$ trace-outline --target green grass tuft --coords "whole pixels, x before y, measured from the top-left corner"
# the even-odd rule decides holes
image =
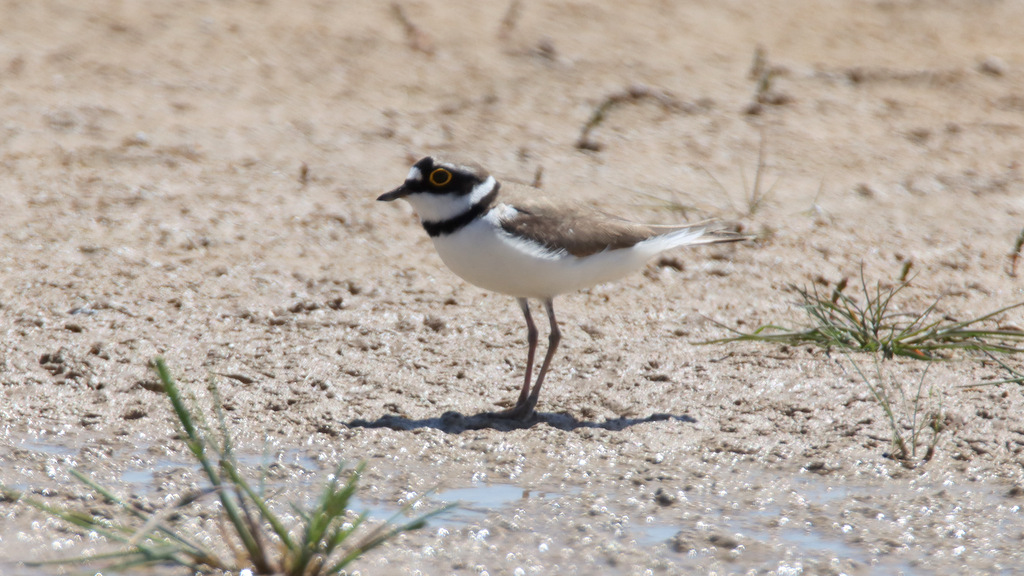
[[[907,387],[897,378],[883,368],[879,354],[873,354],[874,375],[870,377],[849,354],[844,352],[856,372],[869,389],[872,395],[882,409],[891,433],[892,457],[911,467],[918,460],[919,448],[925,448],[919,459],[925,463],[933,458],[942,432],[946,430],[945,417],[941,392],[936,391],[933,385],[926,386],[927,374],[933,364],[926,364],[915,386]]]
[[[402,533],[422,528],[429,519],[452,507],[447,506],[407,521],[406,516],[417,501],[410,502],[386,522],[372,529],[363,529],[368,514],[354,516],[348,508],[366,464],[347,470],[340,464],[326,484],[316,504],[309,511],[292,506],[304,525],[289,527],[272,511],[267,498],[241,475],[215,383],[209,382],[218,428],[215,432],[207,423],[202,410],[190,410],[163,360],[157,357],[155,366],[178,422],[182,438],[209,482],[209,486],[195,493],[183,495],[173,506],[153,512],[140,509],[75,469],[70,474],[117,508],[120,514],[103,516],[89,512],[61,509],[0,485],[0,493],[9,499],[18,500],[86,532],[93,532],[121,545],[123,550],[52,561],[44,564],[103,564],[106,570],[116,571],[155,565],[182,566],[196,573],[249,570],[255,575],[320,576],[339,574],[360,556]],[[191,519],[192,505],[209,495],[218,499],[220,506],[203,509],[206,514],[213,510],[218,519],[227,551],[212,549],[182,526]]]
[[[801,307],[807,316],[807,326],[795,329],[770,324],[761,326],[751,332],[741,332],[716,323],[737,335],[701,343],[715,343],[744,341],[790,345],[812,344],[823,348],[827,352],[841,350],[883,411],[892,435],[892,457],[908,465],[918,460],[929,461],[933,456],[941,434],[946,429],[941,391],[926,383],[929,365],[923,370],[916,384],[905,385],[882,366],[883,362],[896,356],[928,361],[943,359],[956,350],[988,356],[1010,374],[1009,378],[969,386],[1024,383],[1024,374],[1010,367],[996,356],[1024,352],[1024,331],[999,328],[996,321],[1010,311],[1024,306],[1022,301],[964,321],[946,317],[934,318],[938,300],[919,313],[900,313],[893,302],[910,283],[904,279],[910,270],[906,264],[900,274],[902,280],[893,287],[883,288],[880,282],[870,289],[861,271],[860,295],[848,294],[846,279],[837,284],[827,298],[815,288],[810,290],[794,287],[802,299]],[[871,375],[852,357],[852,352],[871,353],[874,371]]]
[[[1011,310],[1024,306],[1023,301],[968,320],[960,321],[946,318],[930,319],[939,301],[919,313],[902,313],[894,310],[893,300],[910,282],[901,282],[892,288],[883,288],[879,282],[872,292],[861,274],[862,302],[845,292],[846,282],[841,282],[827,299],[814,288],[809,290],[793,286],[802,299],[801,307],[808,316],[809,325],[803,329],[792,329],[772,324],[763,325],[748,334],[719,324],[737,335],[705,343],[715,343],[742,341],[765,342],[794,345],[813,344],[829,350],[833,348],[869,352],[881,352],[885,358],[900,356],[924,360],[940,359],[940,351],[969,351],[1007,353],[1024,352],[1024,332],[991,326],[990,322]]]

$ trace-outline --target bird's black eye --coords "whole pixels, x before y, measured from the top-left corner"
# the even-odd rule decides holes
[[[430,173],[429,178],[430,183],[436,187],[442,187],[448,184],[452,181],[453,177],[452,173],[450,171],[443,168],[438,168]]]

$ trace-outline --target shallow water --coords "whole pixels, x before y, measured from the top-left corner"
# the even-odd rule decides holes
[[[711,564],[771,565],[776,573],[803,573],[807,559],[814,559],[812,572],[826,566],[837,571],[866,569],[905,574],[930,574],[915,551],[915,543],[924,530],[939,531],[951,542],[944,553],[953,557],[978,551],[964,546],[972,537],[989,547],[1010,546],[1023,525],[1020,506],[1001,497],[1001,486],[979,482],[961,486],[950,480],[921,478],[910,482],[840,479],[807,473],[790,476],[751,466],[734,468],[658,496],[632,482],[603,482],[599,492],[581,483],[481,482],[425,493],[412,514],[420,514],[451,503],[458,506],[431,520],[425,530],[403,537],[416,544],[389,551],[390,568],[435,564],[441,566],[465,546],[479,547],[483,558],[503,550],[524,560],[515,567],[565,567],[565,559],[599,543],[615,564],[654,560],[660,565],[694,568]],[[241,452],[237,458],[275,494],[275,502],[313,502],[328,471],[320,456],[293,449],[270,453]],[[182,491],[181,482],[203,484],[198,465],[163,457],[152,457],[143,446],[107,461],[121,485],[112,487],[115,492],[154,497],[155,502]],[[86,452],[61,444],[33,440],[16,446],[46,463],[49,477],[59,479]],[[349,507],[358,512],[367,511],[374,520],[402,519],[400,503],[373,495],[366,480]],[[980,506],[1005,531],[993,534],[974,534],[975,517]],[[16,576],[35,576],[54,573],[51,566],[43,569],[6,564],[0,573]],[[21,540],[38,553],[45,547],[55,552],[26,530],[4,534],[5,540]],[[67,541],[59,546],[72,556],[78,547]],[[385,482],[399,482],[397,474],[384,474]],[[627,570],[609,569],[607,573],[631,573]],[[1012,567],[995,573],[1014,573]]]

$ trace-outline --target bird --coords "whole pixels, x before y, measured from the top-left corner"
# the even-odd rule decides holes
[[[491,416],[526,421],[534,415],[544,380],[560,342],[561,334],[553,306],[554,297],[618,279],[643,268],[654,256],[677,247],[741,241],[751,237],[730,231],[714,220],[682,225],[657,225],[636,223],[611,216],[585,205],[560,204],[515,184],[503,184],[476,163],[455,163],[427,156],[414,163],[402,185],[377,197],[377,201],[390,202],[403,198],[413,207],[444,264],[462,279],[483,289],[514,297],[524,316],[527,329],[527,358],[524,379],[516,405]],[[548,346],[535,383],[531,383],[539,334],[530,312],[530,299],[542,302],[549,322]],[[499,192],[518,192],[521,199],[505,202]]]

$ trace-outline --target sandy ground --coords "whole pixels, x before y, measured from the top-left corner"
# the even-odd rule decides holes
[[[80,502],[84,492],[67,474],[74,466],[156,503],[200,480],[173,438],[173,423],[148,362],[163,354],[185,387],[197,391],[214,374],[243,450],[277,461],[285,498],[301,500],[337,461],[370,461],[360,503],[379,512],[430,488],[468,508],[368,555],[360,569],[364,574],[1016,574],[1024,567],[1024,402],[1019,385],[965,390],[962,385],[1004,376],[997,367],[966,356],[933,365],[924,378],[928,410],[941,409],[944,430],[931,460],[909,468],[890,458],[888,421],[846,357],[803,347],[692,344],[760,324],[801,322],[792,285],[828,288],[845,276],[892,284],[908,262],[915,277],[899,306],[918,313],[939,297],[941,314],[963,319],[1024,299],[1007,260],[1024,216],[1024,4],[1015,1],[647,2],[401,2],[401,13],[383,2],[4,2],[0,9],[0,480],[60,504]],[[513,300],[473,289],[445,269],[407,204],[379,205],[374,197],[400,183],[413,160],[428,153],[473,159],[507,181],[540,182],[542,189],[641,220],[672,222],[714,216],[740,222],[757,242],[674,253],[633,277],[557,300],[564,338],[535,421],[521,427],[474,417],[514,399],[525,362],[525,330]],[[105,549],[11,502],[0,502],[0,573],[48,574],[16,562]],[[602,100],[639,85],[651,95],[614,106],[579,149],[580,132]],[[923,362],[886,361],[886,373],[909,388],[922,379]],[[762,146],[767,203],[752,207],[748,199]],[[759,94],[754,61],[759,46],[770,81]],[[998,319],[1005,327],[1024,326],[1018,310]]]

